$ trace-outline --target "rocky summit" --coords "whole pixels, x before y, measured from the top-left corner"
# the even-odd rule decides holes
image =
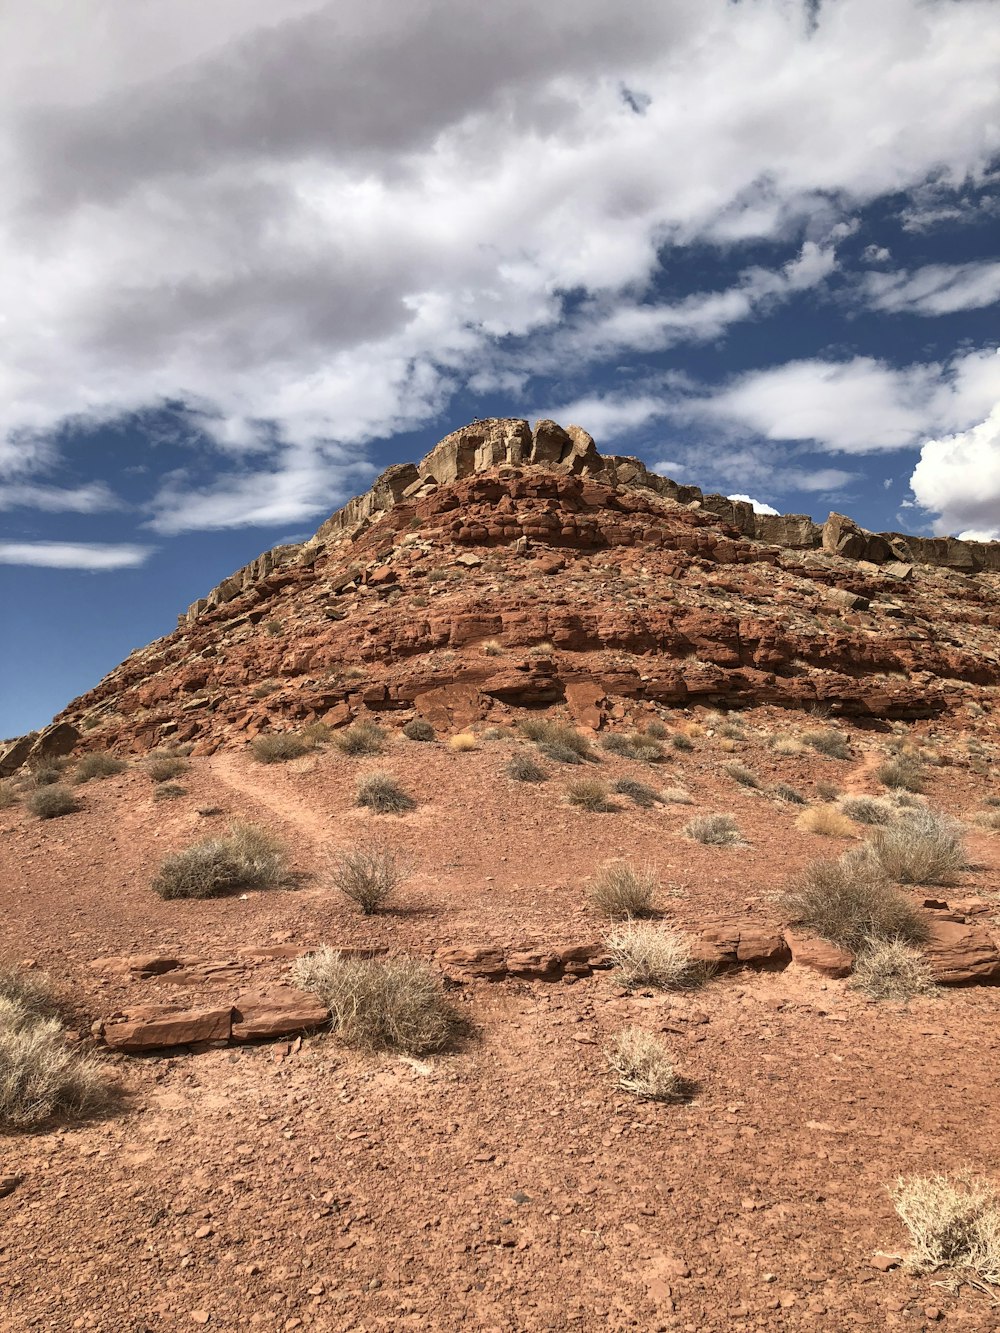
[[[392,466],[302,543],[270,550],[191,604],[173,632],[138,651],[63,711],[43,733],[16,741],[0,762],[9,773],[29,756],[64,753],[78,746],[142,752],[164,744],[192,743],[196,754],[315,720],[337,727],[366,712],[453,726],[506,717],[512,707],[565,704],[576,722],[592,727],[662,705],[778,706],[797,710],[819,705],[845,717],[902,719],[932,717],[974,700],[1000,680],[995,632],[1000,624],[1000,545],[869,532],[835,513],[821,527],[804,515],[757,515],[750,505],[657,476],[636,459],[601,455],[587,431],[548,420],[492,419],[473,422],[443,439],[420,463]]]

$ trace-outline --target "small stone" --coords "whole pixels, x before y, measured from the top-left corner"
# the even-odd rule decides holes
[[[207,1325],[210,1321],[211,1316],[209,1312],[201,1310],[191,1311],[191,1321],[200,1325]]]
[[[898,1267],[902,1261],[899,1256],[877,1252],[872,1257],[870,1261],[871,1266],[879,1271],[886,1272]]]

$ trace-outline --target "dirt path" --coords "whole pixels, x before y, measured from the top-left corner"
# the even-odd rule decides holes
[[[268,768],[260,768],[260,772],[246,768],[238,757],[230,752],[220,751],[207,761],[212,775],[225,787],[264,806],[284,822],[292,826],[315,845],[327,840],[330,834],[328,814],[318,814],[296,796],[282,790],[283,780]]]
[[[850,771],[843,784],[843,789],[846,794],[854,795],[864,793],[870,774],[885,760],[885,755],[879,750],[868,750],[864,755],[860,763]]]

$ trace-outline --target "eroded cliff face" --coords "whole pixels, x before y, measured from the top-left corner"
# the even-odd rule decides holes
[[[397,465],[324,523],[309,542],[269,551],[188,608],[176,631],[134,654],[56,718],[58,743],[142,751],[169,742],[193,742],[202,752],[315,719],[338,725],[367,710],[404,720],[417,712],[439,726],[461,725],[528,706],[564,704],[583,723],[701,702],[738,707],[766,703],[879,718],[931,716],[973,699],[987,705],[1000,677],[995,635],[1000,621],[1000,546],[867,533],[839,514],[820,527],[804,516],[755,516],[751,507],[658,477],[634,459],[602,456],[581,428],[505,419],[476,422],[447,437],[418,464]]]

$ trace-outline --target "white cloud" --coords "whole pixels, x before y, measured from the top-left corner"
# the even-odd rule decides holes
[[[152,553],[153,548],[129,544],[80,543],[34,541],[20,542],[0,541],[0,564],[21,565],[60,569],[72,569],[96,571],[111,571],[143,565]]]
[[[0,484],[0,511],[17,507],[32,508],[48,512],[65,512],[90,513],[118,508],[121,503],[104,483],[91,483],[73,488],[63,488],[23,482],[13,482],[8,484]]]
[[[867,275],[862,290],[868,302],[876,309],[893,313],[906,312],[930,316],[948,314],[961,310],[981,308],[1000,301],[1000,262],[981,261],[962,264],[937,264],[924,266],[914,272],[874,273]]]
[[[765,515],[779,515],[780,511],[769,505],[753,498],[745,494],[731,494],[727,498],[732,501],[739,501],[751,504],[755,513]]]
[[[210,428],[214,480],[189,492],[170,481],[154,507],[159,527],[295,521],[339,493],[343,449],[430,421],[468,381],[518,393],[517,369],[495,368],[499,341],[553,330],[566,292],[578,293],[593,320],[588,356],[709,337],[822,279],[834,257],[822,239],[864,202],[934,180],[938,195],[981,179],[1000,146],[1000,96],[990,41],[993,0],[934,6],[917,0],[840,0],[815,12],[784,0],[633,0],[626,20],[603,0],[542,7],[529,0],[475,7],[452,0],[374,0],[361,7],[316,0],[174,0],[168,5],[6,0],[0,64],[0,297],[5,355],[0,374],[0,475],[29,477],[53,459],[55,432],[72,423],[92,425],[167,402],[188,404]],[[795,260],[772,273],[751,270],[734,289],[645,305],[662,247],[762,237],[798,246],[804,227],[811,238]],[[784,381],[801,400],[781,421],[763,384],[733,407],[774,430],[805,429],[850,444],[858,433],[835,426],[834,386],[815,375],[825,405],[810,410],[803,382]],[[873,409],[877,447],[892,447],[922,408],[920,385],[895,395],[883,375],[853,372],[854,400]],[[232,468],[250,453],[252,473]]]
[[[872,243],[866,246],[863,252],[863,258],[865,262],[875,264],[887,263],[891,257],[891,251],[886,247]]]
[[[929,440],[922,446],[920,459],[909,480],[916,502],[923,508],[939,516],[935,526],[938,530],[977,540],[1000,540],[1000,403],[985,420],[968,430],[938,439]]]

